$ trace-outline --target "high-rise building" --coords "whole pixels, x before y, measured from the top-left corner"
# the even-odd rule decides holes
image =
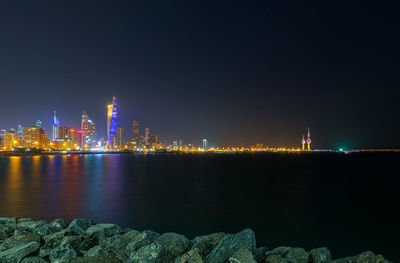
[[[18,147],[19,143],[18,133],[17,133],[14,131],[4,132],[4,146],[5,150],[9,151],[14,149]]]
[[[207,139],[203,139],[202,143],[202,147],[203,149],[207,149],[208,147],[208,143]]]
[[[112,137],[116,136],[117,134],[117,101],[115,97],[113,97],[112,103],[107,106],[107,147],[109,147],[113,145],[112,142]]]
[[[84,146],[85,146],[87,142],[86,141],[87,137],[88,121],[89,119],[86,111],[85,110],[82,112],[81,125],[82,138],[81,145]]]
[[[113,144],[114,148],[117,147],[120,149],[122,149],[124,145],[124,129],[122,128],[117,128],[117,135],[115,136],[115,140]]]
[[[133,141],[137,142],[139,139],[139,121],[135,120],[133,122]]]
[[[27,148],[40,148],[40,137],[41,131],[42,129],[36,126],[32,126],[30,127],[24,127],[24,147]]]
[[[0,145],[1,147],[4,146],[4,133],[7,131],[3,129],[1,129],[0,132]]]
[[[306,141],[307,145],[307,150],[310,151],[311,149],[311,141],[310,132],[310,128],[308,128],[307,139]]]
[[[24,140],[24,130],[22,126],[20,125],[18,125],[17,131],[19,139],[19,142],[23,142]]]
[[[40,120],[36,120],[35,125],[37,127],[42,128],[42,121]]]
[[[59,121],[56,116],[56,111],[54,111],[52,125],[52,139],[53,141],[57,141],[59,137],[58,138],[59,134]]]
[[[151,141],[150,132],[150,128],[146,128],[145,131],[145,133],[144,142],[146,146],[149,146]]]
[[[87,123],[86,141],[86,144],[90,147],[96,147],[96,136],[97,138],[96,127],[95,122],[89,119]]]
[[[63,141],[72,141],[70,130],[70,128],[69,127],[61,126],[62,127],[58,127],[59,134],[58,136],[58,140]]]

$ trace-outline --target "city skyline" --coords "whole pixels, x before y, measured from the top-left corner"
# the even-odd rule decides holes
[[[2,3],[0,10],[0,30],[4,39],[0,44],[0,83],[2,94],[0,128],[7,129],[21,125],[30,125],[39,119],[43,121],[43,127],[48,131],[53,110],[64,126],[79,128],[81,112],[86,109],[94,121],[99,135],[106,137],[106,121],[103,108],[110,102],[110,95],[118,98],[120,128],[129,131],[133,120],[139,120],[142,127],[149,127],[165,142],[177,140],[200,143],[206,137],[211,144],[226,145],[249,145],[260,143],[275,145],[297,145],[306,127],[313,127],[313,145],[318,148],[383,148],[400,146],[398,114],[399,80],[396,73],[399,66],[398,40],[396,36],[397,22],[396,8],[388,3],[376,4],[368,0],[362,4],[312,1],[305,4],[293,1],[289,4],[262,1],[238,2],[227,1],[174,4],[162,1],[158,4],[142,2],[113,3],[101,1],[83,3],[71,1],[56,4],[51,2],[21,3],[12,1]]]

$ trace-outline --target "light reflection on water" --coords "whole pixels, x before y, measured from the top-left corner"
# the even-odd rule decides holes
[[[310,248],[322,246],[329,246],[337,256],[345,256],[369,249],[396,259],[397,248],[394,244],[399,234],[397,223],[400,218],[392,213],[400,201],[397,193],[398,177],[396,172],[399,155],[231,155],[60,155],[13,157],[0,157],[0,216],[10,216],[52,219],[63,218],[70,220],[77,217],[91,218],[98,222],[110,222],[140,229],[152,229],[160,232],[175,231],[190,236],[218,231],[235,232],[248,226],[255,230],[260,245],[272,246],[287,245]]]

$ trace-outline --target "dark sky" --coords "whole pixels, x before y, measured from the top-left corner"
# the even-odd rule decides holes
[[[201,143],[201,139],[208,138],[210,143],[219,145],[264,143],[271,146],[298,145],[308,126],[312,129],[313,147],[377,147],[400,146],[399,93],[399,6],[393,1],[186,1],[145,0],[137,1],[5,1],[0,1],[0,85],[1,89],[0,128],[8,129],[19,124],[27,126],[40,118],[48,128],[53,111],[57,110],[61,123],[66,126],[79,127],[81,111],[86,109],[89,115],[97,124],[100,135],[105,136],[106,128],[105,106],[115,95],[118,99],[119,126],[126,128],[127,137],[131,136],[131,121],[135,119],[141,122],[141,134],[147,126],[168,145],[174,139],[183,139],[185,143]]]

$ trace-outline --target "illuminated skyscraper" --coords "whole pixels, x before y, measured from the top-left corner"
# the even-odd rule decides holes
[[[136,120],[134,120],[133,123],[133,141],[137,142],[139,139],[139,122]]]
[[[37,120],[35,124],[35,126],[41,128],[42,126],[42,121],[41,120]]]
[[[110,103],[107,107],[107,147],[111,147],[113,145],[112,142],[112,137],[116,136],[117,134],[117,102],[115,97],[113,97],[113,100],[111,105]]]
[[[40,147],[40,137],[41,131],[42,129],[36,126],[31,126],[33,127],[24,127],[24,147],[27,148],[35,148],[39,149]]]
[[[4,135],[4,144],[5,150],[7,150],[9,151],[14,149],[18,147],[19,143],[18,133],[14,132],[16,131],[11,131],[9,132],[5,132]]]
[[[150,134],[150,128],[146,128],[145,130],[145,134],[144,141],[146,146],[149,146],[150,144],[151,139]]]
[[[53,119],[52,124],[52,139],[53,141],[57,141],[59,137],[58,138],[59,134],[59,122],[56,116],[56,111],[54,111]]]
[[[117,148],[122,149],[124,145],[124,132],[123,128],[117,128],[117,135],[115,137],[115,141],[113,146],[115,147],[119,147]]]
[[[81,145],[83,148],[86,144],[87,133],[88,125],[88,119],[89,119],[86,111],[83,111],[82,113],[81,124],[82,140]]]
[[[308,128],[307,140],[306,140],[308,152],[309,151],[312,149],[310,147],[311,143],[310,132],[310,128]]]
[[[86,143],[90,146],[88,147],[96,147],[96,135],[97,137],[95,122],[89,119],[87,123],[87,124]]]
[[[303,135],[301,143],[302,143],[302,149],[304,152],[305,148],[305,144],[306,142],[304,138],[304,135]]]
[[[207,139],[203,139],[202,143],[203,149],[207,149],[208,147],[208,143]]]

